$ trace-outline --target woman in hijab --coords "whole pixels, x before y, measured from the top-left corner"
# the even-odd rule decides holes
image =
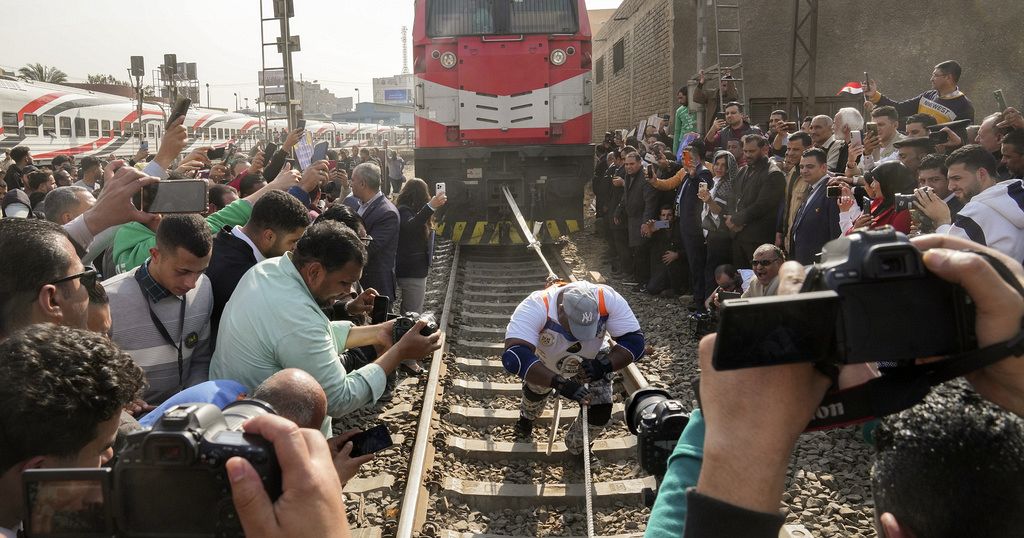
[[[702,225],[706,239],[707,253],[705,271],[708,289],[715,287],[714,273],[717,267],[732,262],[732,238],[724,223],[725,216],[729,215],[734,204],[734,189],[739,167],[734,156],[728,150],[719,150],[714,155],[711,169],[714,177],[714,185],[698,191],[698,196],[704,203],[702,214]]]

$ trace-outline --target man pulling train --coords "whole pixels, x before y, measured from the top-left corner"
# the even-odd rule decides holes
[[[588,419],[591,441],[610,420],[612,409],[611,374],[638,360],[644,353],[645,341],[638,322],[625,299],[609,286],[581,281],[533,292],[516,308],[507,327],[502,361],[505,369],[524,380],[520,419],[516,425],[517,435],[528,439],[532,437],[533,423],[542,412],[552,391],[589,407]],[[571,454],[581,454],[583,447],[581,421],[578,415],[566,435],[566,447]]]

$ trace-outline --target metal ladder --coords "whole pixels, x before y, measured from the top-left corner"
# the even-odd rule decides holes
[[[739,102],[746,105],[745,96],[742,54],[742,44],[740,28],[740,0],[728,0],[724,3],[717,0],[707,0],[713,3],[716,34],[716,41],[717,65],[720,78],[728,68],[731,72],[733,81],[736,87]],[[724,109],[724,93],[719,91],[719,110]]]

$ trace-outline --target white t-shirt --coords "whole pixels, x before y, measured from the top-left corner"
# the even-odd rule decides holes
[[[562,372],[562,359],[573,354],[585,359],[593,359],[602,348],[608,345],[608,339],[640,330],[640,325],[625,299],[608,285],[593,285],[599,289],[599,300],[603,297],[603,306],[597,338],[579,341],[569,336],[569,331],[558,323],[558,294],[576,284],[569,284],[561,287],[553,286],[533,293],[519,304],[512,316],[506,330],[506,339],[514,338],[528,342],[535,346],[537,355],[546,367],[556,372]]]

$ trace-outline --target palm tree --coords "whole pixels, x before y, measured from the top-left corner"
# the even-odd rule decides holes
[[[25,79],[59,84],[67,81],[67,74],[57,68],[43,65],[39,63],[27,64],[18,70],[19,75]]]

